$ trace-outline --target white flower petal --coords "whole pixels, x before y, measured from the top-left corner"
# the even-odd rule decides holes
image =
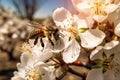
[[[21,63],[23,66],[27,65],[28,62],[30,58],[30,55],[26,53],[23,53],[20,58],[21,62]]]
[[[53,47],[53,50],[51,51],[55,52],[59,52],[63,50],[65,46],[63,39],[60,39],[56,41],[55,42],[54,46],[50,46]]]
[[[109,15],[102,16],[104,15],[95,15],[94,14],[93,19],[98,22],[103,22],[108,16]]]
[[[86,16],[86,21],[89,28],[92,28],[94,23],[94,20],[92,14],[90,14],[87,18]]]
[[[18,71],[22,71],[26,65],[20,64],[22,63],[17,63],[17,65]]]
[[[105,34],[101,31],[97,29],[94,29],[90,30],[80,34],[81,41],[81,45],[86,48],[90,48],[90,49],[95,47],[101,43],[102,43],[103,39],[105,38]]]
[[[110,4],[106,6],[105,9],[105,10],[108,14],[116,10],[119,6],[114,4]]]
[[[54,70],[55,70],[53,66],[49,66],[46,64],[42,62],[38,62],[35,66],[34,68],[38,69],[38,70],[41,74],[45,74],[44,75],[42,78],[42,80],[49,80],[47,79],[51,80],[54,80],[55,78],[54,74]]]
[[[120,21],[115,21],[119,18],[118,17],[119,13],[118,12],[114,12],[110,14],[109,14],[107,18],[107,19],[111,25],[112,24],[114,23],[115,26],[117,24],[115,23]]]
[[[120,50],[118,50],[119,48],[118,43],[119,45],[119,41],[114,41],[114,40],[110,42],[105,44],[105,46],[99,46],[95,48],[97,49],[95,49],[91,52],[90,57],[91,60],[98,59],[102,59],[102,53],[105,52],[107,56],[109,56],[114,53],[115,54],[116,54],[114,58],[115,63],[116,62],[119,63],[120,61],[119,59],[120,55],[119,57],[119,52]],[[118,61],[119,62],[117,62],[117,61]]]
[[[80,20],[78,24],[78,28],[80,29],[81,28],[88,28],[87,24],[85,20]]]
[[[102,51],[103,47],[104,46],[97,46],[99,47],[95,47],[97,48],[95,49],[91,52],[90,57],[91,60],[98,59],[102,59],[102,55],[103,49]]]
[[[89,6],[87,1],[85,1],[78,3],[76,6],[76,7],[79,12],[83,12],[84,14],[89,15],[90,10],[90,6]]]
[[[44,68],[44,73],[45,73],[47,74],[43,77],[44,79],[42,80],[49,80],[47,79],[51,80],[55,80],[55,76],[54,73],[55,69],[52,67],[44,67],[43,70]]]
[[[118,23],[117,26],[116,26],[114,31],[116,35],[120,37],[120,23]]]
[[[107,51],[107,55],[111,56],[109,55],[114,54],[113,63],[114,61],[112,71],[115,77],[115,79],[113,80],[119,80],[120,78],[120,44],[110,50]]]
[[[33,55],[35,56],[39,56],[42,52],[41,53],[42,49],[41,44],[40,46],[36,45],[34,47],[33,46],[31,50]]]
[[[110,70],[109,70],[105,72],[104,75],[104,80],[115,80],[115,77],[112,71]]]
[[[111,54],[109,55],[114,54],[114,56],[113,61],[118,65],[120,65],[120,44],[118,45],[111,50],[108,50],[110,51],[106,54]]]
[[[115,79],[113,80],[120,80],[120,65],[115,67],[114,66],[113,70],[112,70],[115,77]]]
[[[49,66],[43,62],[40,61],[38,62],[31,61],[28,63],[32,65],[25,64],[27,65],[25,66],[24,66],[22,70],[17,70],[19,71],[14,73],[14,77],[11,79],[16,80],[28,80],[39,79],[37,78],[41,79],[42,77],[42,80],[55,80],[54,70],[55,70],[53,66]],[[31,77],[29,76],[33,74],[37,75],[33,77]]]
[[[108,50],[113,48],[119,44],[119,41],[111,40],[113,41],[109,41],[111,42],[105,44],[104,49]]]
[[[56,21],[62,22],[63,21],[68,17],[71,16],[71,13],[66,9],[62,7],[61,8],[57,8],[53,13],[53,20]]]
[[[48,65],[43,62],[40,61],[34,64],[34,68],[38,68],[47,67]]]
[[[83,28],[88,28],[87,23],[85,19],[78,17],[80,16],[75,15],[73,17],[74,19],[74,23],[76,23],[78,28],[78,29]]]
[[[42,61],[46,61],[51,58],[53,54],[51,50],[49,49],[45,49],[39,56],[39,60]]]
[[[101,69],[93,69],[89,72],[88,73],[86,80],[105,80],[103,79],[104,77]]]
[[[65,25],[69,25],[70,24],[68,20],[69,20],[70,17],[71,19],[71,13],[66,9],[62,7],[61,8],[57,8],[53,13],[53,19],[57,26],[62,26],[63,27]]]
[[[80,54],[80,50],[81,48],[78,42],[74,39],[72,40],[68,43],[68,44],[67,48],[63,51],[63,60],[67,63],[71,63],[77,60]]]
[[[24,78],[17,76],[13,77],[12,76],[11,80],[26,80]]]

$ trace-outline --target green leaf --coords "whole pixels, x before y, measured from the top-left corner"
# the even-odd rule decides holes
[[[107,59],[107,55],[103,52],[102,56],[103,60],[106,60]]]
[[[73,37],[69,37],[69,42],[72,38]]]
[[[96,65],[91,67],[93,68],[91,69],[98,69],[103,67],[100,65]]]
[[[93,62],[97,64],[101,64],[102,62],[102,60],[100,59],[95,59]]]
[[[104,39],[101,44],[98,45],[100,46],[104,46],[106,44],[106,40]]]
[[[109,58],[111,60],[113,60],[114,56],[114,54],[111,54]]]
[[[80,28],[79,31],[81,33],[85,32],[85,31],[89,29],[84,28]]]
[[[75,38],[78,43],[82,42],[81,41],[79,36],[78,36]]]
[[[54,56],[57,60],[60,60],[61,58],[61,54],[59,53],[55,53]]]
[[[105,73],[107,70],[108,69],[103,69],[102,73]]]
[[[66,72],[68,70],[66,68],[62,67],[61,66],[61,70],[62,72]]]

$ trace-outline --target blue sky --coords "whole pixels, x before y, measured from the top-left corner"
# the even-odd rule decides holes
[[[39,18],[43,18],[48,16],[52,14],[52,13],[56,8],[64,6],[64,2],[63,1],[65,0],[46,0],[46,1],[41,7],[40,5],[40,9],[37,9],[39,10],[35,13],[35,17]],[[16,10],[15,9],[11,3],[10,0],[2,0],[2,2],[1,2],[4,7],[6,8],[10,7],[12,10]]]
[[[41,6],[41,8],[36,12],[35,16],[40,17],[45,17],[52,14],[52,13],[56,8],[64,6],[64,2],[61,0],[47,0],[46,3],[45,2],[43,6]]]

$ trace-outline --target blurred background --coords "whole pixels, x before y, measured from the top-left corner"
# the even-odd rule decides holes
[[[52,25],[53,23],[52,17],[51,17],[54,10],[59,7],[64,7],[70,10],[73,10],[71,4],[70,0],[0,0],[0,80],[10,80],[10,79],[13,75],[13,71],[17,70],[16,65],[16,63],[20,61],[20,53],[21,55],[20,47],[23,42],[25,42],[25,41],[27,37],[26,37],[29,31],[33,27],[28,26],[28,23],[31,21],[37,22],[41,24],[48,25]],[[70,79],[73,80],[73,78]],[[79,77],[78,80],[80,80]]]

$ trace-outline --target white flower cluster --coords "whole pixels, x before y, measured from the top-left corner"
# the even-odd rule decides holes
[[[56,70],[59,66],[64,68],[64,70],[67,70],[69,66],[67,65],[71,64],[76,61],[80,55],[81,51],[81,49],[88,50],[91,52],[90,56],[90,60],[94,62],[96,66],[91,66],[95,69],[93,69],[89,72],[87,77],[86,80],[119,80],[120,78],[120,61],[119,59],[120,55],[118,47],[120,34],[120,22],[119,15],[120,11],[119,10],[120,2],[116,0],[72,0],[73,5],[77,13],[73,13],[66,9],[62,7],[61,8],[57,8],[53,13],[53,19],[57,27],[55,28],[58,28],[52,31],[51,29],[53,28],[47,29],[46,27],[41,29],[43,29],[43,31],[44,37],[39,35],[39,37],[37,37],[39,42],[38,42],[34,45],[36,41],[36,39],[31,40],[30,38],[29,43],[24,44],[22,49],[23,53],[21,57],[21,61],[22,62],[17,65],[18,69],[18,72],[15,72],[15,76],[11,79],[14,80],[55,80],[56,74]],[[54,62],[49,62],[52,61]]]
[[[19,38],[23,39],[26,33],[25,32],[24,30],[23,32],[24,28],[29,28],[27,27],[26,27],[26,23],[28,23],[28,21],[27,20],[23,20],[16,16],[15,17],[15,13],[9,9],[6,9],[6,10],[1,7],[0,8],[0,41],[5,40],[6,35],[11,34],[11,38],[13,38],[14,39],[19,37]],[[21,32],[21,36],[20,34]]]
[[[28,20],[23,20],[16,16],[14,12],[9,9],[3,9],[1,6],[0,8],[0,48],[4,48],[2,49],[5,50],[9,52],[10,52],[13,47],[15,47],[18,41],[21,41],[26,39],[26,34],[27,34],[29,29],[30,29],[32,28],[25,25],[28,23]]]

